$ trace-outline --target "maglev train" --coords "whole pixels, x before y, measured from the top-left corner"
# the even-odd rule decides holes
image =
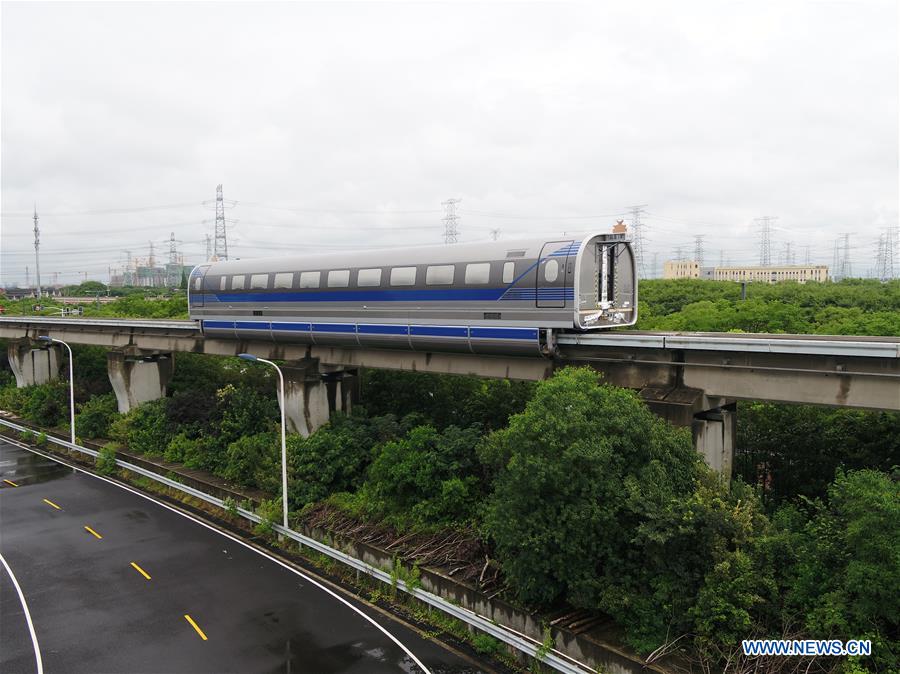
[[[213,262],[193,268],[189,284],[190,318],[200,321],[202,332],[209,337],[325,345],[497,354],[554,355],[554,332],[592,330],[633,325],[637,319],[637,280],[633,249],[625,234],[594,233],[585,236],[471,243]]]

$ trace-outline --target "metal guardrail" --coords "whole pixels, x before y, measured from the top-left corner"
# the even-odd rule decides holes
[[[300,533],[273,523],[272,528],[275,532],[394,587],[427,604],[462,621],[534,658],[558,671],[567,674],[586,674],[595,670],[588,665],[580,662],[554,649],[544,653],[543,645],[530,637],[496,624],[489,619],[470,610],[454,604],[434,594],[418,588],[411,587],[401,579],[395,578],[385,571]],[[223,500],[136,465],[116,459],[116,465],[129,471],[148,478],[220,508],[227,509]],[[67,449],[77,451],[92,457],[97,457],[99,452],[47,434],[48,441]],[[39,434],[34,429],[0,418],[0,425],[34,435]],[[259,515],[237,506],[237,514],[255,523],[263,522]]]

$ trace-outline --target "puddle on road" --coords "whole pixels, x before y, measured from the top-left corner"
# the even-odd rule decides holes
[[[10,480],[20,486],[46,482],[64,477],[72,474],[72,469],[21,448],[3,443],[0,447],[0,480]]]

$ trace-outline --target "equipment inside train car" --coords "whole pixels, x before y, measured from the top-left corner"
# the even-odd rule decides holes
[[[190,318],[200,321],[204,334],[235,339],[429,351],[553,355],[555,332],[578,332],[633,325],[637,319],[637,279],[633,250],[624,232],[569,237],[489,242],[216,262],[199,266],[192,271],[189,286]]]

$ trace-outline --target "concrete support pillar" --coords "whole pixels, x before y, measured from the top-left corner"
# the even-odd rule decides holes
[[[46,383],[59,377],[61,359],[60,355],[61,345],[51,344],[38,348],[34,348],[34,343],[27,339],[25,340],[10,341],[8,347],[8,358],[10,366],[15,376],[18,388],[33,385]]]
[[[355,371],[324,366],[320,367],[317,359],[308,359],[287,364],[281,368],[285,378],[285,401],[283,401],[287,430],[307,437],[328,421],[332,413],[337,411],[349,413],[353,404],[358,398],[358,378]]]
[[[108,373],[111,384],[117,398],[119,413],[125,413],[142,403],[157,399],[165,396],[167,386],[174,372],[174,353],[151,354],[131,348],[107,352]]]
[[[641,391],[641,395],[651,410],[674,425],[691,428],[694,447],[702,455],[709,466],[729,479],[732,471],[736,432],[736,405],[733,401],[722,398],[709,398],[703,391],[684,387],[666,388],[647,387]]]
[[[695,448],[704,458],[707,464],[714,470],[727,477],[731,477],[736,439],[736,404],[732,403],[716,409],[695,414],[691,428]]]

